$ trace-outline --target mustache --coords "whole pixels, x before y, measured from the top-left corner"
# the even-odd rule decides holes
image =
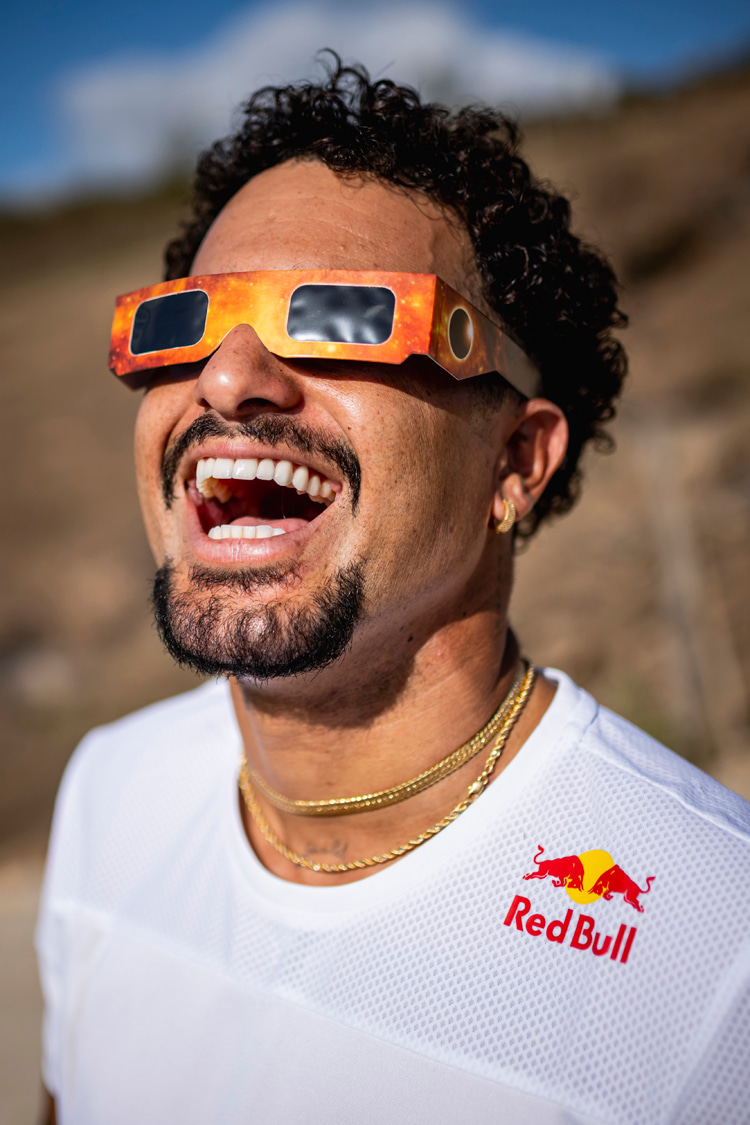
[[[212,415],[206,414],[193,422],[166,450],[162,460],[161,471],[162,492],[166,507],[170,509],[175,497],[175,483],[179,466],[186,453],[210,437],[245,438],[274,447],[280,444],[306,455],[320,455],[338,468],[351,490],[353,511],[357,510],[361,481],[361,469],[359,459],[351,446],[344,442],[322,437],[301,421],[272,414],[260,415],[231,425]]]

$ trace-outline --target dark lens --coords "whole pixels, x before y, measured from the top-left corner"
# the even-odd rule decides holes
[[[194,345],[201,339],[204,333],[209,300],[207,293],[200,290],[190,290],[144,301],[137,309],[134,318],[130,348],[131,354],[135,355]]]
[[[304,285],[295,290],[290,301],[286,333],[293,339],[301,341],[316,341],[374,345],[383,343],[391,336],[395,306],[395,295],[388,288],[368,286],[327,285]]]

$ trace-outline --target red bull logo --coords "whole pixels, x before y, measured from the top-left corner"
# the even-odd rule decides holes
[[[602,898],[609,902],[615,894],[622,894],[625,902],[641,913],[645,910],[638,897],[648,893],[656,876],[647,876],[645,888],[641,888],[613,859],[607,851],[593,850],[586,853],[539,861],[545,850],[540,844],[534,860],[538,870],[523,875],[524,880],[552,878],[554,887],[565,887],[570,898],[579,903],[586,904]]]
[[[555,886],[560,887],[565,886],[579,891],[583,891],[584,866],[578,855],[549,859],[539,862],[539,856],[544,853],[544,849],[540,844],[534,861],[537,865],[537,871],[523,875],[525,880],[551,877]]]
[[[540,844],[534,859],[536,870],[523,875],[524,880],[551,880],[554,887],[563,888],[574,902],[585,905],[601,899],[609,901],[616,895],[622,895],[625,902],[641,914],[645,908],[638,898],[650,892],[654,876],[647,877],[645,888],[638,885],[614,860],[608,852],[597,849],[574,855],[542,859],[544,848]],[[549,942],[564,944],[570,931],[569,947],[580,950],[590,950],[594,955],[624,964],[628,961],[637,931],[636,927],[622,923],[615,935],[595,931],[596,919],[581,912],[573,925],[574,910],[569,907],[563,919],[548,920],[542,913],[532,913],[531,899],[516,894],[503,923],[535,937],[545,935]]]

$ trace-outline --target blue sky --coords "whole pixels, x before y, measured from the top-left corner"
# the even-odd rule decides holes
[[[0,196],[71,189],[90,183],[116,183],[129,160],[134,182],[159,172],[155,152],[170,137],[190,132],[185,144],[197,145],[229,123],[229,101],[248,91],[258,78],[302,76],[286,72],[327,42],[335,45],[338,25],[348,20],[345,41],[373,70],[393,64],[388,74],[411,81],[423,79],[417,54],[399,56],[402,30],[389,45],[386,27],[402,17],[406,6],[372,1],[365,14],[342,16],[336,0],[275,0],[273,5],[221,0],[128,0],[118,5],[87,0],[30,0],[6,6],[3,17],[2,97],[0,101]],[[467,28],[463,55],[472,54],[494,33],[498,51],[506,40],[519,59],[518,68],[507,67],[508,53],[502,55],[508,79],[496,95],[512,99],[517,85],[519,106],[535,96],[532,82],[555,71],[554,51],[560,51],[560,98],[574,97],[576,66],[591,90],[606,90],[602,79],[651,82],[750,46],[750,4],[736,0],[649,0],[537,0],[461,3],[447,1],[435,6],[447,30],[435,39],[437,52],[461,23]],[[180,91],[196,89],[193,116],[223,97],[228,107],[207,114],[192,133],[173,105],[160,133],[150,132],[153,122],[143,106],[126,119],[124,109],[151,81],[153,114],[167,101],[183,102]],[[233,60],[235,84],[224,91],[212,88],[211,59],[221,71],[233,42],[248,44],[248,77],[242,89],[236,88],[238,59]],[[268,72],[256,76],[251,47],[265,35],[268,39]],[[373,25],[383,32],[379,56],[370,59],[366,46],[358,50],[358,27],[363,44],[371,45]],[[456,67],[460,93],[471,72],[471,58],[441,63]],[[473,92],[488,99],[494,95],[488,78]],[[537,97],[556,99],[554,80]],[[190,82],[191,69],[199,70],[203,84]],[[535,49],[550,49],[550,66]],[[168,70],[169,85],[159,85],[158,75]],[[422,0],[420,19],[425,20],[428,0]],[[298,19],[302,8],[310,15],[309,21]],[[289,39],[290,52],[281,49]]]

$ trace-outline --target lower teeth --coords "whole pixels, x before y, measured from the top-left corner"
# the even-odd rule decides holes
[[[209,529],[208,536],[213,539],[263,539],[286,534],[285,529],[268,525],[219,525]]]

